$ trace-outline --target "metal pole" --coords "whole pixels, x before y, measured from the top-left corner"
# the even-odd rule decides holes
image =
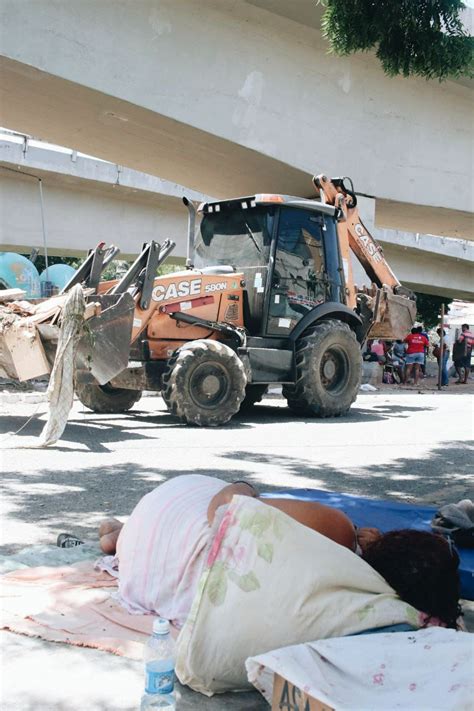
[[[187,247],[186,264],[186,268],[190,269],[193,265],[194,249],[195,225],[196,215],[196,210],[191,200],[184,196],[182,200],[188,210],[189,215],[188,218],[188,232]]]
[[[48,282],[48,260],[47,243],[45,222],[44,209],[44,203],[42,185],[42,179],[38,177],[39,191],[40,195],[41,217],[42,221],[43,241],[46,271],[46,282]]]
[[[441,390],[442,384],[442,372],[444,360],[444,326],[445,306],[443,302],[441,305],[441,313],[440,336],[440,355],[438,363],[438,390]]]

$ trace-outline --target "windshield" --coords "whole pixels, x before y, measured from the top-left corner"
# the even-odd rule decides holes
[[[275,207],[258,207],[246,209],[239,207],[231,210],[227,209],[217,213],[206,214],[203,218],[200,227],[200,231],[195,242],[194,266],[198,269],[214,265],[231,265],[237,268],[252,267],[268,265]]]

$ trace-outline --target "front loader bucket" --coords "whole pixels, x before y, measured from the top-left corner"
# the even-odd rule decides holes
[[[395,294],[389,289],[386,287],[379,289],[375,298],[374,311],[374,322],[368,333],[368,337],[391,340],[402,339],[410,332],[416,317],[416,302],[408,297]]]
[[[92,295],[90,301],[100,304],[102,309],[99,315],[94,316],[86,321],[84,325],[84,333],[81,338],[78,346],[76,358],[76,368],[84,369],[90,371],[99,384],[104,385],[128,366],[135,302],[131,295],[126,292],[121,294]]]
[[[76,368],[88,370],[101,385],[106,383],[126,368],[128,364],[135,302],[131,295],[127,292],[116,295],[91,295],[88,300],[88,305],[97,303],[96,314],[84,321],[83,334],[79,342],[76,357]],[[36,323],[33,317],[10,317],[11,324],[7,320],[8,314],[1,323],[0,334],[0,377],[6,376],[15,380],[24,381],[50,374],[54,362],[60,331],[60,327],[55,319]]]
[[[51,364],[44,349],[42,341],[34,325],[28,323],[26,319],[19,319],[5,327],[0,328],[0,377],[6,377],[14,380],[23,381],[48,375],[51,369]]]

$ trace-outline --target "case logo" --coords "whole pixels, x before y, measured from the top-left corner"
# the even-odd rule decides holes
[[[155,301],[160,302],[164,300],[167,301],[171,299],[182,297],[198,295],[201,290],[201,285],[202,281],[200,277],[196,279],[188,280],[184,280],[177,283],[171,283],[166,287],[163,285],[157,285],[152,292],[152,299]]]

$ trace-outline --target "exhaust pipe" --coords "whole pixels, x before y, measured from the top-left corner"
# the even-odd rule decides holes
[[[185,206],[187,207],[189,215],[188,220],[188,236],[187,245],[186,268],[190,269],[193,268],[193,263],[194,241],[195,232],[196,210],[193,203],[185,196],[182,199]]]

